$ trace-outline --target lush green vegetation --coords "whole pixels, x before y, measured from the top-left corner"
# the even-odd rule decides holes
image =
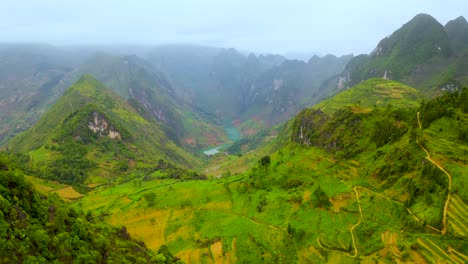
[[[425,106],[415,108],[377,107],[364,112],[354,111],[352,107],[344,107],[331,116],[313,108],[300,113],[280,134],[288,131],[291,141],[287,144],[282,136],[274,140],[282,142],[282,147],[258,157],[253,168],[246,173],[218,179],[189,181],[170,177],[171,171],[157,170],[148,176],[140,175],[127,182],[110,188],[102,186],[76,203],[77,208],[89,208],[111,223],[126,225],[130,233],[145,241],[151,249],[165,243],[180,258],[188,262],[214,263],[219,260],[244,263],[263,263],[280,262],[297,263],[337,261],[352,262],[356,252],[358,261],[420,261],[425,258],[428,262],[443,258],[451,262],[466,254],[463,213],[467,211],[465,185],[461,183],[466,181],[466,159],[462,158],[467,145],[457,139],[458,130],[466,128],[468,115],[461,111],[463,92],[445,96],[451,99],[454,109],[451,115],[439,117],[423,130],[418,129],[417,111],[423,117]],[[448,180],[446,174],[425,158],[426,154],[418,142],[422,142],[453,178],[451,193],[457,200],[449,203],[448,233],[443,236],[433,230],[443,228],[443,212],[448,190]],[[445,138],[453,143],[444,149]],[[300,124],[304,135],[300,140]],[[424,104],[434,104],[439,98]],[[461,121],[460,126],[449,125]],[[457,252],[447,251],[448,246]]]
[[[353,106],[355,112],[366,112],[375,107],[383,107],[389,105],[391,105],[397,108],[416,107],[419,105],[418,101],[422,96],[417,90],[401,83],[378,78],[374,78],[361,82],[352,88],[341,92],[334,96],[315,105],[314,108],[319,109],[328,114],[331,114],[344,106]]]
[[[119,57],[98,55],[80,70],[92,72],[119,94],[115,94],[87,74],[66,91],[37,124],[9,142],[8,152],[0,155],[0,263],[266,263],[445,262],[464,263],[468,261],[468,185],[468,88],[462,88],[468,79],[464,36],[468,25],[464,19],[449,22],[445,28],[428,15],[419,15],[389,37],[381,41],[374,53],[353,58],[339,81],[358,84],[310,108],[303,110],[287,123],[267,130],[262,129],[295,114],[296,110],[336,90],[324,89],[336,81],[337,72],[351,57],[313,57],[308,63],[271,56],[244,56],[236,51],[194,47],[196,55],[184,52],[186,47],[163,47],[168,56],[164,58],[156,51],[149,57],[153,63],[164,68],[174,86],[148,64],[134,56]],[[221,133],[221,118],[231,118],[245,136],[205,162],[186,151],[226,143],[232,136]],[[420,91],[398,82],[374,78],[384,76],[418,85]],[[175,101],[175,92],[190,104]],[[202,105],[191,105],[193,98],[201,101]]]
[[[446,93],[426,103],[423,103],[420,110],[422,127],[428,128],[432,122],[444,116],[450,117],[455,115],[455,108],[460,108],[462,113],[468,113],[468,87],[464,87],[461,92]]]
[[[386,76],[393,80],[402,81],[429,93],[434,93],[447,86],[459,87],[461,85],[467,84],[465,59],[468,46],[468,25],[463,17],[451,21],[444,27],[431,16],[424,14],[419,14],[388,37],[381,40],[373,52],[369,55],[364,55],[353,58],[347,66],[342,76],[346,78],[349,87],[370,78]]]
[[[83,76],[80,80],[66,91],[64,96],[54,105],[36,125],[11,141],[8,146],[10,151],[19,152],[26,152],[30,157],[28,164],[28,170],[41,172],[35,174],[47,179],[56,180],[69,184],[78,185],[86,183],[107,181],[133,170],[145,168],[161,159],[176,163],[183,167],[192,167],[198,164],[198,160],[171,141],[165,133],[163,128],[156,123],[144,118],[133,108],[90,76]],[[94,132],[89,126],[94,126]]]
[[[25,180],[23,173],[2,154],[0,158],[0,262],[5,263],[138,263],[175,263],[179,261],[171,255],[163,246],[157,254],[148,250],[142,242],[133,240],[125,227],[119,228],[106,225],[97,217],[90,212],[86,214],[67,205],[56,195],[47,196],[36,191],[30,183]]]

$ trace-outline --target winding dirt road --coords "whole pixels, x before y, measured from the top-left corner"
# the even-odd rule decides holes
[[[385,199],[398,204],[403,205],[405,204],[394,200],[379,193],[373,191],[365,187],[361,186],[355,186],[353,189],[355,193],[359,208],[360,218],[358,222],[350,229],[354,251],[354,256],[346,252],[327,248],[323,246],[320,242],[320,238],[318,236],[317,241],[320,247],[326,250],[339,252],[348,255],[349,257],[356,258],[358,254],[358,250],[356,246],[355,236],[354,233],[354,229],[362,223],[363,217],[359,196],[358,188],[368,191]],[[440,165],[436,161],[431,158],[430,154],[426,148],[419,143],[419,140],[416,140],[417,144],[421,147],[426,154],[426,159],[433,164],[447,175],[448,179],[448,192],[443,212],[443,226],[442,231],[429,225],[424,225],[427,227],[443,235],[445,235],[447,231],[447,212],[449,204],[451,198],[452,176]],[[417,120],[419,128],[422,133],[422,126],[420,120],[420,114],[421,113],[417,112]],[[415,214],[413,214],[409,208],[406,208],[409,214],[413,216],[418,222],[421,221]]]
[[[354,250],[354,255],[352,255],[344,251],[336,250],[327,248],[323,246],[320,242],[320,238],[318,236],[317,241],[320,247],[326,250],[340,252],[338,253],[343,253],[350,257],[355,258],[358,256],[358,250],[356,245],[356,241],[354,233],[354,229],[362,223],[363,217],[362,210],[359,197],[359,193],[357,189],[358,188],[363,188],[368,190],[367,188],[358,186],[355,186],[353,189],[355,193],[358,204],[360,215],[360,217],[358,223],[357,223],[351,227],[350,231]]]
[[[451,197],[452,177],[444,168],[431,158],[430,154],[426,148],[420,144],[418,140],[417,141],[418,145],[423,149],[427,156],[425,158],[437,167],[447,175],[448,179],[448,192],[443,212],[443,227],[440,231],[442,235],[445,235],[447,231],[447,212],[449,204]],[[422,126],[420,120],[420,113],[418,110],[417,115],[417,119],[420,131],[422,132]]]

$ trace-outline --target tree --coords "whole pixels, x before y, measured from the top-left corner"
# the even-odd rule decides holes
[[[313,192],[315,200],[314,198],[313,203],[315,207],[319,207],[328,208],[331,204],[328,197],[325,192],[321,189],[320,184],[314,192]]]
[[[270,156],[267,155],[267,156],[262,157],[259,162],[260,166],[267,168],[269,166],[271,161]]]
[[[167,263],[166,262],[167,258],[163,255],[165,254],[157,254],[155,258],[156,263],[161,264]]]

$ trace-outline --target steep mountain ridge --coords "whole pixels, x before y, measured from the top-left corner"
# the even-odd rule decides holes
[[[125,98],[139,110],[142,115],[149,118],[153,118],[163,124],[167,135],[175,142],[193,150],[203,148],[217,144],[221,144],[226,140],[223,136],[223,132],[219,120],[180,100],[176,95],[172,86],[165,76],[146,61],[136,56],[117,56],[101,53],[93,57],[82,65],[75,75],[90,74],[94,76],[121,96]],[[187,139],[198,138],[195,144],[186,144]],[[205,134],[199,133],[203,130]]]
[[[94,180],[108,180],[130,169],[142,168],[161,159],[166,160],[184,167],[190,167],[198,165],[198,160],[172,142],[166,134],[162,126],[141,116],[136,110],[117,95],[91,76],[85,74],[74,84],[65,93],[33,127],[17,136],[7,143],[7,149],[16,152],[26,152],[31,156],[33,169],[42,167],[46,174],[54,174],[54,170],[61,170],[60,166],[70,166],[70,173],[59,173],[58,179],[70,183],[84,183],[89,175],[93,174]]]
[[[48,105],[58,97],[58,92],[53,88],[61,82],[63,77],[70,72],[75,64],[75,57],[71,56],[61,49],[46,45],[14,45],[0,44],[0,108],[1,112],[0,119],[0,143],[4,143],[15,134],[27,128],[41,116],[45,109],[44,105]]]
[[[0,64],[0,70],[3,77],[0,81],[0,93],[2,97],[0,104],[2,112],[0,130],[0,141],[3,145],[16,134],[28,128],[39,119],[42,114],[62,95],[64,91],[84,74],[91,74],[131,103],[144,115],[149,118],[153,118],[163,124],[167,134],[174,141],[192,150],[196,150],[223,143],[227,140],[223,134],[222,123],[213,115],[187,104],[175,96],[171,86],[164,75],[143,59],[132,55],[113,55],[101,52],[96,54],[87,50],[82,51],[78,48],[60,49],[51,46],[25,45],[1,45],[0,50],[0,55],[3,59]]]
[[[448,22],[445,26],[445,31],[447,32],[451,45],[453,51],[459,54],[467,52],[468,44],[468,23],[464,17],[462,16]]]
[[[390,79],[406,83],[428,94],[434,94],[443,89],[448,89],[448,86],[460,87],[467,82],[457,74],[453,75],[453,71],[463,71],[463,75],[467,75],[467,68],[460,66],[460,60],[464,57],[466,45],[463,41],[465,32],[463,18],[451,22],[445,27],[428,14],[419,14],[389,36],[380,41],[374,51],[367,55],[360,55],[351,60],[335,84],[338,83],[338,89],[344,89],[369,78],[376,77]]]
[[[167,74],[174,85],[176,92],[186,100],[209,112],[217,114],[220,118],[234,122],[242,131],[244,135],[254,134],[260,130],[287,120],[303,107],[317,102],[323,97],[330,95],[329,91],[321,83],[339,74],[352,56],[350,55],[338,58],[332,55],[327,55],[322,58],[315,56],[306,63],[301,61],[288,60],[280,56],[250,54],[246,56],[233,49],[206,49],[202,47],[190,46],[167,46],[157,48],[148,57],[153,64]]]
[[[281,144],[257,159],[257,163],[247,172],[235,175],[225,174],[222,178],[193,182],[164,181],[164,171],[157,171],[109,189],[103,186],[80,201],[77,208],[89,208],[104,216],[107,221],[117,224],[128,224],[130,233],[148,242],[150,249],[163,243],[181,259],[189,262],[194,259],[213,264],[219,259],[243,263],[299,263],[360,262],[373,261],[392,263],[397,261],[418,262],[447,262],[462,263],[468,260],[465,244],[467,223],[464,217],[468,211],[465,181],[466,159],[463,154],[468,150],[465,138],[468,122],[467,102],[468,92],[466,88],[461,92],[449,93],[420,105],[417,98],[405,98],[406,103],[397,104],[399,98],[387,98],[386,93],[369,93],[370,101],[389,100],[384,104],[357,112],[352,101],[335,100],[343,106],[329,115],[318,109],[305,109],[282,128],[281,134],[288,134],[289,138],[278,137],[266,145]],[[370,80],[366,87],[371,83],[384,84],[391,90],[394,85],[404,86],[392,81]],[[114,200],[112,209],[103,205],[104,200]],[[417,94],[415,89],[403,86],[407,92]],[[363,90],[362,85],[350,89]],[[136,221],[131,215],[140,215]]]

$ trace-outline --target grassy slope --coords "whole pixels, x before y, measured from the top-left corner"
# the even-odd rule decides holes
[[[360,135],[358,140],[371,144],[368,149],[348,159],[340,159],[334,154],[316,147],[304,147],[293,142],[272,155],[272,162],[268,170],[258,167],[250,172],[225,179],[191,182],[180,182],[158,179],[155,173],[152,180],[140,178],[112,188],[98,189],[79,201],[76,205],[104,215],[109,223],[126,225],[131,233],[147,242],[149,248],[156,248],[163,243],[189,263],[216,263],[216,258],[222,258],[226,261],[245,263],[268,263],[280,261],[306,263],[313,261],[324,262],[353,262],[354,251],[353,242],[354,237],[359,262],[376,260],[390,263],[397,260],[434,262],[438,259],[452,260],[468,254],[463,238],[451,228],[448,235],[441,236],[417,222],[405,207],[405,181],[419,177],[425,154],[408,132],[395,141],[378,148],[369,141],[367,135]],[[434,133],[441,125],[445,131],[448,122],[456,122],[456,117],[448,119],[444,117],[431,125],[423,134],[428,140],[428,148],[442,165],[454,175],[454,193],[463,194],[466,188],[462,183],[466,173],[466,160],[456,159],[457,154],[465,151],[467,145],[453,138],[453,132]],[[436,205],[446,197],[442,193],[434,193],[432,207],[419,197],[409,208],[420,220],[430,223],[433,212],[442,210]],[[375,174],[385,164],[398,168],[401,158],[410,160],[410,169],[383,180]],[[320,186],[331,202],[330,208],[315,207],[314,192]],[[466,197],[455,196],[458,212],[451,222],[467,220],[460,217],[466,210]],[[380,112],[356,113],[366,120],[364,126],[382,119]],[[453,141],[450,150],[432,145],[445,140]],[[450,252],[448,246],[462,254]],[[466,114],[458,114],[466,121]],[[362,219],[359,212],[359,206],[362,210]],[[429,209],[421,211],[424,206]]]
[[[312,127],[326,136],[314,146],[306,146],[293,142],[284,144],[298,132],[296,122],[291,122],[283,135],[263,147],[264,155],[271,153],[271,162],[268,168],[258,165],[245,173],[227,178],[199,181],[182,181],[163,179],[164,172],[156,171],[150,174],[136,174],[118,181],[111,185],[100,185],[74,204],[77,208],[88,210],[115,225],[124,225],[135,238],[144,240],[147,246],[155,249],[166,243],[169,249],[188,263],[218,263],[223,260],[230,263],[290,263],[374,261],[391,262],[399,260],[413,262],[461,259],[467,256],[464,229],[468,210],[465,196],[466,160],[460,159],[466,151],[466,143],[455,138],[460,127],[466,128],[467,115],[455,109],[454,115],[436,120],[422,133],[418,132],[415,109],[401,111],[394,108],[380,108],[372,109],[351,107],[339,111],[333,116],[305,110],[297,119],[315,119],[314,115],[319,115],[317,126]],[[448,235],[442,236],[432,230],[441,226],[436,216],[441,215],[445,198],[443,184],[431,193],[417,193],[409,204],[411,182],[424,184],[425,153],[415,140],[414,133],[419,133],[419,139],[424,139],[433,159],[438,161],[453,177],[452,201],[449,205]],[[372,140],[383,119],[405,132],[379,146]],[[320,186],[330,205],[320,204],[317,192]],[[251,165],[261,156],[245,155],[237,160],[250,158]],[[304,133],[314,138],[315,133]],[[404,104],[415,105],[409,100]],[[343,140],[330,145],[336,139]],[[279,150],[275,144],[283,145]]]
[[[352,105],[364,108],[382,107],[390,104],[396,107],[417,107],[418,105],[417,99],[422,96],[415,89],[398,82],[375,78],[367,80],[349,89],[342,92],[331,98],[325,100],[315,105],[314,108],[320,109],[326,113],[333,113],[340,108],[344,106],[352,106]]]

